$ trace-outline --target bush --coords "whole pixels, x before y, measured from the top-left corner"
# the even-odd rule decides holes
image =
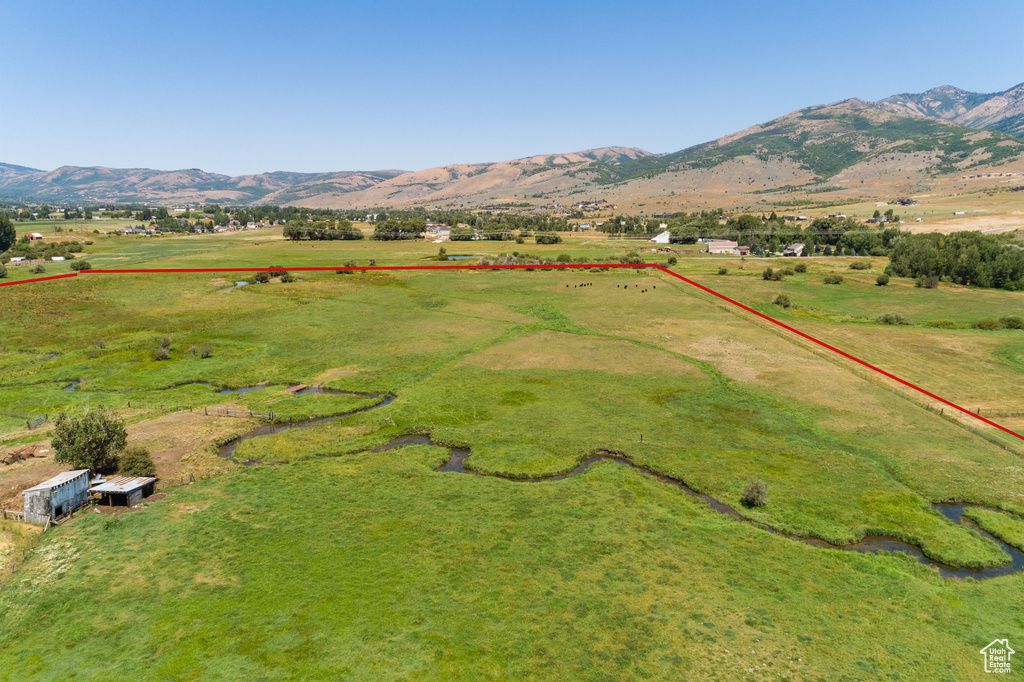
[[[781,306],[784,308],[789,308],[792,304],[790,298],[784,294],[780,294],[775,297],[773,304]]]
[[[836,274],[825,276],[823,280],[825,284],[838,284],[842,283],[844,279],[843,276]]]
[[[45,272],[45,268],[42,264],[38,264],[31,268],[30,272],[34,274],[41,274]]]
[[[772,267],[768,267],[763,271],[762,276],[764,280],[773,281],[782,281],[784,278],[784,271],[780,270],[776,271]]]
[[[972,324],[972,327],[976,329],[994,331],[1003,328],[999,321],[999,320],[991,318],[984,318]]]
[[[875,321],[881,324],[896,325],[912,325],[913,323],[907,318],[898,313],[893,312],[889,312],[878,316]]]
[[[1020,316],[1005,316],[999,318],[1000,324],[1007,329],[1013,329],[1017,330],[1024,329],[1024,319]]]
[[[933,320],[924,323],[924,326],[931,328],[948,329],[957,329],[962,326],[953,320],[943,319],[939,320]]]
[[[537,244],[553,244],[560,243],[563,241],[560,235],[550,232],[538,232],[534,239]]]
[[[212,347],[208,344],[204,344],[200,351],[200,357],[204,359],[211,357],[212,353]]]
[[[922,288],[934,289],[938,287],[939,283],[939,277],[936,275],[931,275],[927,276],[921,275],[916,278],[915,287]]]
[[[270,278],[270,273],[266,271],[261,271],[256,273],[250,278],[250,282],[255,284],[258,283],[265,283],[269,282]]]
[[[155,466],[152,458],[148,450],[140,446],[133,446],[128,448],[122,453],[118,459],[118,473],[124,476],[136,477],[151,476],[156,475]]]
[[[101,407],[90,411],[80,418],[70,416],[66,413],[62,413],[56,418],[51,444],[55,451],[54,462],[67,464],[74,468],[85,468],[95,471],[107,469],[117,462],[115,454],[125,448],[127,435],[123,419]]]
[[[807,273],[807,263],[797,263],[794,268],[795,272],[800,273]]]
[[[871,268],[871,263],[866,261],[855,261],[849,265],[849,268],[855,270],[867,270]]]
[[[767,485],[761,480],[755,480],[751,479],[747,486],[744,489],[741,497],[741,501],[743,505],[749,508],[764,506],[767,502]]]
[[[677,264],[678,262],[678,258],[674,255],[669,257],[667,261],[668,265],[673,266]]]
[[[296,281],[296,278],[292,274],[288,272],[284,272],[280,277],[280,281],[283,283],[291,283]]]
[[[156,361],[161,361],[169,359],[169,349],[165,347],[162,347],[154,349],[153,354],[153,359]]]
[[[70,270],[76,271],[91,270],[92,268],[91,264],[87,261],[75,261],[70,264]]]
[[[1,262],[0,265],[0,279],[8,277],[8,273],[6,268]]]
[[[785,268],[778,271],[784,276],[791,276],[795,274],[795,271],[791,268]]]
[[[558,255],[556,259],[555,259],[557,263],[564,264],[568,264],[572,262],[572,257],[568,254],[563,253]]]
[[[165,336],[159,339],[158,344],[161,348],[169,348],[171,344],[171,337]]]
[[[889,275],[885,274],[880,274],[876,279],[876,286],[887,286],[890,280]]]
[[[728,273],[728,268],[722,267],[721,266],[718,270],[718,275],[727,275]]]

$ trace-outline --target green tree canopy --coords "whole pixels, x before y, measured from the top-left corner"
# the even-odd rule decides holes
[[[54,461],[78,468],[85,468],[95,471],[107,469],[116,463],[116,454],[125,448],[127,437],[124,421],[119,417],[103,408],[88,411],[83,417],[74,417],[62,412],[57,418],[51,443],[55,451]]]
[[[5,215],[0,217],[0,253],[7,251],[16,241],[16,232],[12,221]]]

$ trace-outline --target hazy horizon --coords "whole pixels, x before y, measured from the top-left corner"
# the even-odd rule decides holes
[[[672,152],[725,135],[803,107],[854,97],[871,100],[946,84],[977,92],[1002,91],[1021,82],[1024,47],[1019,41],[987,41],[983,50],[964,38],[1024,22],[1024,5],[1004,0],[973,8],[952,2],[865,3],[839,8],[804,1],[774,7],[744,0],[698,9],[658,1],[626,6],[609,3],[501,3],[466,8],[439,3],[395,3],[383,8],[315,2],[303,4],[266,3],[257,10],[245,3],[16,3],[0,2],[2,22],[11,28],[0,74],[8,96],[0,106],[0,161],[46,170],[66,165],[173,170],[196,168],[225,175],[391,169],[418,170],[447,164],[487,162],[612,146],[638,147],[654,153]]]

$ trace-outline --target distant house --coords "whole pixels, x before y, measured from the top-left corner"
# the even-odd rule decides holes
[[[578,226],[580,231],[586,231],[591,230],[591,225],[588,223],[583,223]]]
[[[749,255],[750,250],[750,246],[737,246],[733,251],[734,254],[744,256]]]
[[[652,243],[662,244],[666,244],[670,243],[671,234],[667,229],[649,240]]]
[[[728,240],[714,240],[708,242],[708,254],[735,254],[738,246],[737,242]]]
[[[34,232],[29,234],[29,239],[32,240],[42,240],[43,238],[42,234]]]
[[[803,243],[793,243],[786,247],[783,252],[783,256],[801,256],[804,250],[805,246]]]
[[[37,485],[23,491],[24,517],[25,521],[38,524],[45,524],[49,521],[58,519],[86,503],[89,496],[89,470],[75,470],[62,473]]]
[[[65,261],[65,257],[59,256],[52,256],[50,261],[56,262],[60,262]]]

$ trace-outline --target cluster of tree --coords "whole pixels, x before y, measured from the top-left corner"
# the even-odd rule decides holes
[[[958,284],[1015,290],[1024,290],[1024,249],[998,236],[966,231],[945,235],[935,233],[923,234],[903,234],[895,243],[889,254],[891,262],[885,271],[890,274],[903,277],[942,278]]]
[[[422,234],[426,227],[426,221],[421,218],[408,218],[400,220],[392,218],[377,223],[374,230],[373,239],[385,241],[392,240],[397,240],[416,239]]]
[[[364,238],[363,233],[352,225],[347,219],[342,218],[335,222],[321,221],[316,221],[309,223],[304,220],[286,224],[282,235],[287,239],[298,241],[303,239],[316,240],[359,240]]]
[[[779,251],[787,245],[796,242],[805,243],[804,254],[836,254],[885,256],[902,234],[898,228],[877,229],[849,218],[818,218],[803,227],[798,223],[777,217],[774,212],[769,216],[745,214],[730,218],[722,225],[716,211],[670,218],[669,227],[672,243],[694,243],[699,239],[728,239],[750,247],[754,255],[763,255]]]
[[[900,220],[900,216],[896,214],[893,208],[889,208],[883,214],[880,210],[876,209],[873,214],[873,217],[876,221],[898,223]]]
[[[103,471],[108,472],[116,470],[127,476],[151,476],[155,474],[155,466],[149,451],[138,446],[127,447],[127,433],[123,419],[101,407],[90,411],[78,418],[63,412],[57,417],[51,442],[55,452],[54,461],[76,468],[85,468],[95,472]]]
[[[5,215],[0,217],[0,253],[5,252],[15,244],[17,238],[14,226],[10,218]]]
[[[69,260],[74,259],[76,253],[84,252],[84,247],[80,242],[74,241],[50,242],[31,242],[26,234],[12,243],[6,251],[2,250],[5,240],[3,236],[4,230],[0,224],[0,253],[2,253],[2,261],[7,262],[13,257],[22,257],[32,260],[39,260],[48,259],[55,256],[63,257]]]

